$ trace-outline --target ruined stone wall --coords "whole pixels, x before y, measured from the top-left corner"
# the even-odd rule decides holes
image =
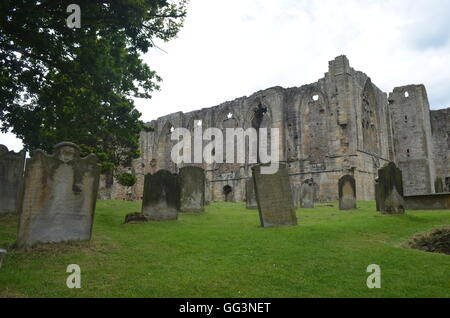
[[[147,124],[155,130],[141,133],[141,158],[134,161],[131,172],[138,176],[138,183],[131,189],[125,189],[115,183],[107,192],[111,198],[139,200],[142,196],[143,175],[165,169],[177,174],[182,165],[178,166],[170,160],[170,153],[176,142],[170,140],[172,128],[185,127],[193,136],[196,123],[201,122],[201,129],[218,128],[225,134],[227,128],[278,128],[280,132],[280,162],[287,165],[292,185],[297,186],[311,177],[317,185],[318,200],[325,201],[338,199],[338,180],[348,173],[356,178],[357,200],[374,200],[374,182],[379,168],[389,161],[396,161],[406,172],[405,186],[411,193],[431,191],[431,180],[434,175],[434,161],[430,154],[432,145],[431,125],[429,119],[428,103],[424,88],[409,87],[411,95],[408,101],[398,97],[404,89],[396,89],[390,96],[391,104],[388,103],[388,95],[375,86],[366,74],[354,70],[345,56],[339,56],[329,63],[329,67],[323,78],[312,84],[291,88],[274,87],[212,107],[191,112],[170,114]],[[247,163],[229,164],[192,164],[205,169],[207,188],[205,194],[205,202],[218,201],[240,202],[246,200],[245,183],[251,176],[251,166],[246,155]],[[413,145],[413,139],[408,139],[411,145],[403,143],[404,137],[413,138],[406,133],[410,127],[403,125],[402,119],[409,114],[409,109],[414,109],[414,137],[419,139],[419,144]],[[405,149],[414,150],[414,155],[405,158]],[[434,139],[439,146],[443,141],[443,133]],[[442,172],[446,163],[439,163]],[[420,171],[416,178],[411,172]],[[227,142],[223,146],[226,155]],[[203,141],[203,147],[210,142]],[[215,149],[210,149],[213,156]]]
[[[389,100],[394,136],[394,145],[397,164],[403,173],[403,178],[405,195],[417,195],[430,193],[434,193],[435,170],[434,163],[434,152],[431,131],[430,112],[426,90],[423,85],[411,85],[397,88],[389,95]]]
[[[450,192],[450,108],[439,110],[430,112],[431,117],[432,135],[436,173],[436,177],[441,178],[444,183],[444,190]]]

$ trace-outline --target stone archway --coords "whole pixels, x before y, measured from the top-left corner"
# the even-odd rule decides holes
[[[223,188],[224,201],[227,202],[232,202],[232,198],[233,188],[229,185],[225,185]]]

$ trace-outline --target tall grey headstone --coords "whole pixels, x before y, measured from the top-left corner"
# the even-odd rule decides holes
[[[377,195],[379,202],[379,208],[382,214],[405,214],[405,205],[403,187],[403,181],[402,172],[392,161],[383,167],[378,171],[378,178]]]
[[[205,200],[205,173],[203,168],[192,166],[180,168],[179,174],[180,198],[180,212],[191,213],[204,212]]]
[[[314,197],[315,193],[314,184],[314,180],[312,179],[308,179],[302,183],[300,190],[300,196],[301,208],[314,208]]]
[[[162,221],[177,220],[180,207],[180,189],[178,176],[166,170],[160,170],[154,174],[148,174],[145,176],[144,187],[144,193],[142,207],[142,212],[150,221]]]
[[[100,168],[97,157],[92,154],[84,158],[80,158],[80,150],[78,146],[72,143],[64,142],[55,146],[53,155],[48,155],[42,150],[35,151],[31,159],[27,159],[23,186],[19,208],[20,218],[18,238],[18,244],[19,248],[33,245],[37,243],[52,243],[90,240],[91,236],[99,182]]]
[[[255,210],[258,209],[258,205],[257,203],[255,191],[254,187],[254,183],[253,178],[249,178],[251,179],[246,180],[246,208]]]
[[[16,154],[14,151],[8,151],[7,147],[3,145],[0,145],[0,214],[13,213],[17,213],[19,194],[19,190],[23,181],[25,158],[26,151],[22,151]]]
[[[261,174],[261,166],[256,166],[252,167],[254,185],[260,218],[262,227],[291,226],[297,225],[297,219],[295,209],[294,209],[290,182],[289,179],[288,171],[285,165],[281,165],[277,173],[273,174]]]
[[[339,210],[345,210],[356,209],[356,185],[355,178],[350,175],[346,175],[339,179],[338,189],[339,195]]]

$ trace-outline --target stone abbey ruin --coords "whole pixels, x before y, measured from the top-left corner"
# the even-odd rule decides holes
[[[307,180],[313,180],[315,189],[315,199],[319,201],[338,200],[338,180],[345,175],[353,176],[356,182],[356,196],[358,200],[375,200],[375,181],[378,170],[388,162],[395,162],[403,173],[404,194],[408,196],[446,192],[450,192],[450,108],[430,112],[426,90],[423,85],[411,85],[395,88],[389,95],[380,90],[367,75],[350,67],[348,59],[343,55],[329,62],[329,70],[322,79],[312,84],[291,88],[274,87],[213,107],[187,113],[179,112],[162,117],[147,124],[148,128],[140,135],[141,157],[133,162],[132,168],[127,171],[137,176],[138,181],[133,187],[127,188],[120,185],[114,180],[101,179],[99,194],[101,199],[135,200],[139,202],[143,198],[144,175],[164,169],[177,174],[182,166],[175,165],[171,160],[171,148],[176,142],[171,140],[171,131],[178,126],[194,131],[194,121],[201,121],[203,130],[213,126],[221,129],[232,128],[278,128],[280,132],[280,162],[287,167],[292,189],[299,188]],[[199,165],[206,170],[205,202],[220,201],[242,202],[247,200],[246,189],[252,174],[252,164],[207,164]]]

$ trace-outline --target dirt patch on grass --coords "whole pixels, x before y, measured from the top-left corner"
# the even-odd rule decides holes
[[[32,247],[27,247],[22,250],[15,250],[21,252],[40,254],[60,254],[77,252],[90,253],[96,253],[105,254],[109,251],[119,248],[118,244],[114,240],[107,236],[102,235],[94,234],[91,240],[92,241],[80,242],[48,243],[46,244],[37,244]]]
[[[420,234],[414,236],[407,242],[406,247],[432,253],[440,253],[450,255],[450,227],[445,227],[443,228],[435,229],[426,233]]]
[[[26,298],[28,297],[24,295],[13,291],[7,288],[6,289],[0,290],[0,298]]]

